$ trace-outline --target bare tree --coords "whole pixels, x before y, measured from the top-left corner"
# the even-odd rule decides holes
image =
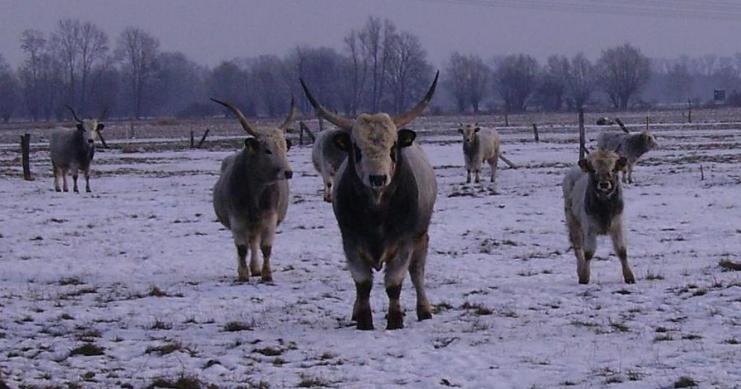
[[[537,84],[537,79],[539,71],[538,63],[533,57],[523,54],[509,55],[502,60],[498,67],[496,75],[496,88],[500,95],[504,101],[507,112],[520,112],[525,110],[527,106],[528,100],[534,91]]]
[[[453,52],[448,62],[445,72],[446,76],[443,84],[451,94],[455,102],[457,110],[460,114],[464,112],[468,103],[468,94],[467,90],[468,84],[468,76],[467,61],[464,56],[457,52]]]
[[[608,49],[603,52],[598,62],[600,83],[615,108],[625,110],[628,108],[630,100],[645,87],[651,76],[650,60],[645,56],[636,48],[628,44]]]
[[[82,114],[86,113],[89,93],[90,79],[95,69],[95,65],[100,65],[105,61],[108,50],[108,38],[106,34],[95,25],[89,22],[86,22],[80,25],[79,35],[80,95],[79,110]]]
[[[254,116],[256,113],[256,102],[254,98],[254,88],[247,88],[249,77],[248,71],[241,68],[233,61],[225,61],[215,67],[211,73],[207,83],[209,96],[223,100],[230,101],[239,106],[242,111],[247,115]],[[228,110],[223,111],[228,113]]]
[[[540,98],[541,103],[546,110],[555,111],[560,110],[563,105],[566,88],[566,83],[570,70],[570,64],[568,59],[564,56],[553,55],[549,57],[543,71],[540,83],[537,93]]]
[[[2,55],[0,53],[0,92],[0,118],[6,123],[7,123],[16,110],[19,102],[19,86],[16,77]]]
[[[257,98],[261,101],[264,113],[271,117],[276,117],[287,112],[291,92],[288,86],[283,80],[284,68],[285,64],[280,58],[270,55],[264,55],[257,58],[252,66],[250,78],[255,89]]]
[[[353,30],[344,38],[345,48],[348,55],[348,62],[350,97],[350,107],[348,114],[355,116],[360,107],[367,80],[369,63],[367,59],[367,55],[364,51],[362,46],[359,32]]]
[[[391,45],[397,38],[396,28],[390,20],[370,17],[358,34],[358,38],[360,42],[362,51],[364,54],[367,68],[369,72],[370,81],[370,85],[368,97],[368,107],[371,112],[378,112],[382,100],[384,96],[387,76],[387,69],[388,63],[391,57]]]
[[[133,104],[133,113],[136,118],[140,118],[143,112],[145,99],[154,79],[156,59],[158,54],[159,44],[158,40],[139,28],[133,27],[127,27],[118,38],[116,54],[123,64],[122,70],[129,87]]]
[[[64,103],[71,105],[77,106],[76,96],[77,82],[76,74],[80,60],[80,30],[81,28],[79,20],[67,19],[63,19],[58,22],[57,29],[52,35],[51,40],[53,51],[57,60],[61,63],[64,69],[64,78],[65,90]]]
[[[576,110],[583,109],[585,104],[589,101],[591,95],[595,89],[596,75],[594,66],[581,52],[573,57],[570,61],[568,74],[566,78],[566,87],[565,91],[567,102],[571,108]]]
[[[391,49],[388,64],[388,82],[391,94],[392,106],[392,111],[397,113],[406,110],[408,103],[413,101],[416,96],[420,95],[426,86],[432,71],[431,67],[426,60],[426,53],[421,44],[418,37],[410,33],[403,32],[387,45]]]
[[[692,77],[690,74],[686,64],[678,63],[673,65],[667,73],[665,81],[666,81],[665,88],[671,99],[674,101],[686,102],[690,97],[692,81]]]
[[[27,111],[34,121],[38,120],[41,112],[42,99],[41,92],[41,85],[42,71],[41,67],[42,57],[45,53],[46,41],[42,32],[37,30],[27,29],[21,35],[21,49],[25,52],[26,58],[19,70],[19,77],[22,83],[23,95]]]
[[[468,59],[469,67],[469,75],[467,82],[468,99],[472,106],[473,112],[477,114],[479,111],[481,103],[485,97],[490,75],[492,71],[479,56],[473,55],[469,55]]]

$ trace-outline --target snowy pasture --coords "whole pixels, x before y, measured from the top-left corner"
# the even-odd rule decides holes
[[[564,226],[560,182],[567,169],[577,161],[576,133],[542,129],[540,144],[533,143],[527,130],[501,130],[505,155],[521,167],[514,171],[501,162],[496,193],[487,184],[466,185],[459,139],[450,132],[422,131],[418,137],[435,167],[440,190],[432,223],[426,283],[435,313],[431,321],[416,322],[413,289],[407,278],[402,295],[406,328],[395,331],[384,331],[387,299],[379,276],[371,296],[376,330],[357,332],[350,318],[355,289],[344,263],[340,238],[330,205],[321,200],[321,179],[311,167],[309,147],[294,147],[288,154],[294,170],[288,216],[279,229],[273,253],[273,284],[236,282],[236,253],[229,233],[214,220],[210,194],[225,150],[202,150],[123,152],[119,149],[96,153],[91,194],[54,193],[48,157],[43,150],[32,154],[37,181],[23,182],[18,176],[17,151],[7,148],[0,150],[0,370],[0,381],[12,387],[138,388],[173,383],[252,388],[329,386],[346,388],[389,387],[539,388],[568,387],[654,388],[696,383],[701,387],[734,388],[741,380],[741,272],[727,269],[741,261],[741,129],[680,129],[664,126],[656,132],[660,148],[648,154],[635,170],[636,183],[625,187],[628,254],[638,283],[626,286],[608,239],[600,238],[589,285],[578,285],[573,252],[569,250]],[[423,131],[428,119],[416,126]]]

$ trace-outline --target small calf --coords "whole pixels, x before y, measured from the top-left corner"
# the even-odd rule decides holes
[[[491,181],[493,186],[495,184],[497,165],[500,152],[500,141],[496,130],[482,129],[477,124],[471,125],[465,125],[461,124],[457,131],[463,135],[463,150],[465,166],[467,173],[467,183],[471,183],[471,173],[475,173],[475,183],[479,183],[481,166],[484,161],[488,163],[491,169]]]
[[[614,132],[603,132],[598,137],[598,148],[613,151],[626,158],[627,160],[626,168],[623,172],[623,183],[633,183],[632,177],[633,167],[641,156],[658,146],[654,135],[647,130],[642,132],[630,134]]]
[[[623,275],[625,283],[634,283],[635,279],[628,263],[623,223],[623,201],[622,190],[617,174],[627,163],[626,158],[607,150],[596,150],[583,159],[579,161],[579,167],[572,168],[563,180],[563,190],[565,217],[570,241],[576,255],[579,284],[588,284],[590,277],[590,261],[596,251],[596,235],[610,235],[615,252],[621,262]]]

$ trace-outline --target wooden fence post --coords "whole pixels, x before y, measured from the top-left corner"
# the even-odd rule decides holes
[[[22,162],[22,166],[23,170],[24,180],[31,181],[33,180],[30,169],[30,134],[26,133],[23,135],[21,135],[21,142]]]
[[[691,99],[688,99],[688,123],[692,123],[692,103]]]
[[[190,130],[190,147],[191,149],[195,148],[194,133],[194,131],[192,130]]]
[[[199,148],[200,149],[203,145],[210,131],[211,130],[207,128],[199,142],[197,146],[197,148]]]
[[[537,144],[539,141],[539,137],[537,125],[534,123],[532,124],[534,135],[534,139]]]
[[[580,145],[579,154],[579,158],[580,160],[584,159],[586,153],[585,140],[584,114],[583,109],[580,109],[578,113],[579,131],[579,141]]]
[[[622,131],[628,134],[630,134],[630,132],[626,127],[620,118],[615,118],[615,122],[619,125]]]

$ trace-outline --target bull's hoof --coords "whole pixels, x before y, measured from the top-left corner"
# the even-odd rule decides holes
[[[400,329],[404,328],[403,321],[403,313],[400,311],[390,311],[388,314],[388,318],[386,330],[390,330]]]
[[[589,278],[579,278],[579,284],[588,284],[589,282]]]
[[[248,282],[250,274],[247,268],[238,268],[238,281],[241,282]]]
[[[91,193],[92,192],[90,188],[86,188],[86,192],[89,193]]]
[[[624,278],[625,283],[629,284],[633,284],[636,282],[634,277],[631,273],[630,275],[625,275]]]
[[[55,188],[56,193],[57,192],[61,192],[61,189],[59,188]]]
[[[66,188],[63,189],[64,192],[68,192],[69,190]]]
[[[269,274],[263,274],[261,277],[261,281],[265,283],[269,283],[273,282],[273,279],[272,274],[268,273]]]
[[[427,320],[432,318],[432,314],[430,308],[427,306],[418,306],[417,309],[417,316],[419,321]]]
[[[372,314],[370,310],[365,311],[359,311],[356,316],[357,316],[357,330],[373,330],[374,328],[372,318]]]

